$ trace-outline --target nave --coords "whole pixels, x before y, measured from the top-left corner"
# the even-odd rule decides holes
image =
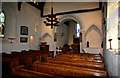
[[[3,63],[3,78],[5,77],[6,78],[58,78],[73,77],[71,78],[78,77],[89,77],[93,78],[102,77],[108,77],[107,71],[106,70],[104,66],[104,63],[100,54],[96,54],[82,53],[76,53],[68,51],[68,52],[58,54],[54,57],[53,58],[53,53],[52,51],[42,50],[28,50],[30,51],[13,52],[11,52],[11,54],[2,53]]]
[[[120,1],[114,2],[109,2],[109,0],[103,1],[105,0],[97,0],[99,1],[90,0],[94,2],[86,2],[86,0],[82,0],[77,2],[75,0],[71,0],[75,2],[69,2],[69,0],[63,0],[63,2],[55,2],[52,0],[43,2],[35,0],[17,0],[13,1],[3,0],[0,3],[0,37],[1,57],[0,66],[2,70],[0,70],[0,78],[34,78],[41,78],[41,77],[45,78],[52,77],[50,78],[63,77],[116,77],[120,77],[120,60],[119,62],[120,56],[120,20],[118,20],[120,13]],[[61,51],[59,52],[56,51]]]

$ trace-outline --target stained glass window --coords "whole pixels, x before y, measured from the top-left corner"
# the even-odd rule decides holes
[[[4,37],[4,27],[5,23],[4,25],[5,20],[5,16],[1,9],[0,10],[0,37]]]

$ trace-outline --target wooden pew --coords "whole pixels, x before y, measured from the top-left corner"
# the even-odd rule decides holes
[[[67,54],[56,55],[56,58],[71,59],[78,60],[86,60],[90,61],[103,62],[100,55],[99,54],[95,54],[83,53],[78,54],[74,53],[65,53]]]
[[[65,56],[67,55],[56,55],[56,58],[60,58],[58,57],[62,58],[60,57],[69,58],[77,58],[75,59],[79,58],[78,59],[82,58],[80,59],[85,58],[98,60],[102,59],[101,58],[100,56],[99,58],[97,57],[98,58],[94,57],[84,56],[77,56],[77,57],[73,55],[69,56],[70,55]]]
[[[21,54],[21,52],[17,52],[15,51],[10,53],[13,55],[18,56],[22,55]]]
[[[46,58],[46,60],[48,56],[52,57],[53,52],[43,51],[42,52],[38,50],[34,51],[29,51],[15,52],[11,52],[11,54],[2,53],[3,58],[2,56],[2,63],[3,61],[2,66],[4,67],[2,67],[4,75],[5,73],[8,74],[9,74],[14,67],[21,65],[25,65],[25,68],[31,70],[32,70],[32,65],[34,61],[39,60],[41,60],[41,58]],[[38,59],[38,57],[42,57],[40,58]]]
[[[79,67],[75,67],[66,65],[60,65],[62,64],[58,65],[60,64],[45,63],[46,62],[42,63],[38,61],[37,61],[33,63],[35,64],[34,65],[33,70],[36,71],[45,73],[57,75],[66,76],[106,76],[106,72],[101,70],[100,71],[98,70],[91,69]]]
[[[57,55],[56,59],[64,59],[68,60],[81,61],[86,61],[91,62],[102,63],[103,62],[102,59],[97,59],[97,60],[93,58],[86,58],[88,57],[84,58],[78,58],[66,57],[59,56],[59,58]]]
[[[82,53],[78,54],[72,53],[67,54],[69,53],[66,54],[56,55],[56,57],[62,56],[67,57],[68,57],[81,58],[81,57],[84,58],[84,57],[97,59],[101,59],[101,56],[98,54],[92,54],[84,53],[86,54]]]
[[[20,52],[11,52],[11,55],[15,57],[18,57],[19,59],[19,65],[25,65],[27,69],[28,67],[30,70],[32,63],[32,58],[28,55],[31,55],[27,52],[29,51],[22,51],[22,53]],[[28,53],[28,54],[27,55],[27,53]]]
[[[81,62],[85,62],[98,63],[104,63],[100,61],[87,60],[81,59],[72,59],[60,58],[56,58],[54,59],[60,61],[58,60],[68,61],[72,61]]]
[[[32,58],[33,61],[40,60],[43,58],[46,60],[48,56],[51,57],[53,57],[53,52],[49,51],[45,51],[35,50],[32,50],[28,51],[23,51],[20,53],[16,52],[12,52],[13,55],[17,56],[21,56],[23,59],[25,55],[27,58],[28,56]]]
[[[19,66],[19,59],[20,58],[11,56],[11,54],[2,53],[2,77],[4,78],[8,78],[10,75],[10,73],[12,69],[13,68],[17,66]]]
[[[65,55],[78,56],[82,56],[95,57],[100,57],[100,55],[99,54],[95,54],[85,53],[78,53],[80,54],[76,53],[66,53],[61,55]]]
[[[22,77],[29,78],[63,78],[58,76],[57,76],[44,73],[38,72],[33,71],[25,69],[25,66],[23,65],[16,67],[14,69],[13,68],[11,73],[13,78],[15,77],[15,78],[19,77],[24,78]]]
[[[7,68],[11,69],[17,66],[19,66],[19,58],[11,55],[12,54],[8,54],[4,53],[2,55],[2,65],[3,67],[7,67]]]
[[[76,61],[63,60],[57,60],[53,58],[47,58],[47,61],[48,63],[61,64],[73,66],[81,67],[94,69],[99,70],[105,70],[104,65],[103,63],[98,63],[84,62],[76,62],[78,61],[74,62]]]
[[[21,52],[22,54],[31,56],[33,60],[42,60],[42,57],[45,61],[49,55],[50,58],[51,57],[53,57],[53,52],[51,51],[47,51],[35,50],[31,50],[28,52],[24,51],[26,52]]]
[[[49,55],[51,58],[53,53],[52,51],[47,51],[33,50],[29,50],[31,51],[27,51],[15,52],[11,52],[12,55],[18,57],[19,57],[19,64],[21,65],[25,65],[27,69],[31,69],[32,71],[32,65],[34,61],[38,60],[42,61],[42,57],[45,61]]]

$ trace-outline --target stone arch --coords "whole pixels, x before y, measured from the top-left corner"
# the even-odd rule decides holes
[[[43,40],[44,39],[47,37],[53,38],[49,35],[51,34],[45,33],[42,37],[41,39]]]
[[[69,19],[71,19],[77,22],[80,26],[80,30],[83,30],[84,32],[84,26],[81,19],[78,17],[74,15],[63,15],[65,16],[58,17],[58,21],[61,22],[63,22]]]
[[[41,38],[40,41],[46,41],[47,43],[48,46],[49,44],[49,50],[52,50],[53,52],[54,48],[54,42],[52,37],[49,33],[45,33]]]
[[[90,47],[92,47],[92,48],[100,48],[101,47],[101,43],[102,43],[102,34],[99,28],[97,26],[93,25],[91,27],[90,26],[86,33],[85,33],[86,34],[85,36],[86,36],[86,40],[90,41]],[[94,37],[92,39],[89,38]],[[98,36],[96,37],[96,36]],[[94,32],[94,33],[93,32]],[[94,34],[94,35],[93,35]]]
[[[58,20],[60,23],[64,22],[69,19],[76,21],[79,25],[80,27],[80,31],[82,34],[82,39],[81,46],[81,50],[86,47],[86,43],[84,42],[86,42],[85,33],[85,29],[83,21],[76,15],[63,15],[65,16],[60,16],[59,15]]]
[[[44,41],[46,37],[47,38],[50,37],[48,38],[52,39],[51,35],[47,33],[46,33],[41,37],[40,38],[40,42]]]
[[[102,34],[98,27],[94,25],[93,25],[87,30],[86,35],[87,36],[90,31],[95,30],[102,38]]]

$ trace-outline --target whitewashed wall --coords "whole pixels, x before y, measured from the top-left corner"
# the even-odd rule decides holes
[[[119,61],[120,59],[120,55],[116,55],[116,52],[112,51],[114,50],[109,50],[110,46],[109,41],[107,40],[112,39],[111,45],[112,43],[112,49],[118,49],[118,34],[119,36],[118,31],[118,3],[116,2],[108,2],[107,11],[107,32],[106,36],[107,34],[106,44],[106,48],[107,48],[104,52],[104,59],[105,65],[107,69],[110,76],[114,78],[120,78],[120,61]]]
[[[115,55],[115,52],[107,50],[106,51],[105,53],[104,51],[104,62],[109,75],[110,76],[114,78],[114,77],[118,77],[119,76],[120,78],[120,69],[119,71],[120,67],[120,64],[119,59],[120,61],[120,56],[119,55]]]
[[[69,45],[73,44],[73,34],[75,37],[75,29],[76,23],[75,22],[71,20],[69,26],[69,39],[68,43]]]
[[[116,2],[109,2],[107,8],[108,6],[107,10],[108,8],[107,12],[107,42],[106,40],[107,44],[106,47],[107,45],[107,49],[111,48],[110,47],[109,41],[108,40],[111,39],[113,40],[111,42],[112,46],[113,49],[118,49],[118,3]]]
[[[103,57],[103,48],[84,48],[84,49],[86,53],[99,54],[100,53]]]
[[[65,45],[63,44],[68,44],[68,42],[69,38],[68,40],[69,35],[67,34],[69,34],[69,30],[68,26],[62,23],[61,23],[59,27],[58,26],[56,33],[57,31],[57,47],[63,47]],[[62,29],[63,29],[64,35],[62,36],[61,37],[62,33]]]
[[[9,52],[14,51],[29,50],[30,48],[30,36],[33,36],[34,38],[34,45],[33,49],[39,49],[39,40],[40,34],[39,30],[40,32],[40,28],[41,22],[40,24],[41,19],[40,15],[40,11],[30,5],[26,3],[22,3],[21,10],[22,11],[18,11],[17,7],[17,3],[3,3],[3,11],[4,11],[6,16],[5,27],[5,38],[3,38],[3,48],[2,46],[3,52],[11,53]],[[27,26],[28,28],[28,35],[20,35],[20,26]],[[26,37],[28,38],[28,42],[26,43],[20,43],[20,37]],[[8,42],[10,41],[7,39],[11,37],[14,37],[15,39],[13,43],[12,44]],[[35,25],[37,25],[37,30],[39,31],[35,32]]]
[[[100,35],[99,36],[99,32],[98,34],[95,30],[93,30],[90,32],[89,33],[86,37],[86,44],[88,40],[89,42],[89,47],[92,48],[101,48],[102,39]]]

